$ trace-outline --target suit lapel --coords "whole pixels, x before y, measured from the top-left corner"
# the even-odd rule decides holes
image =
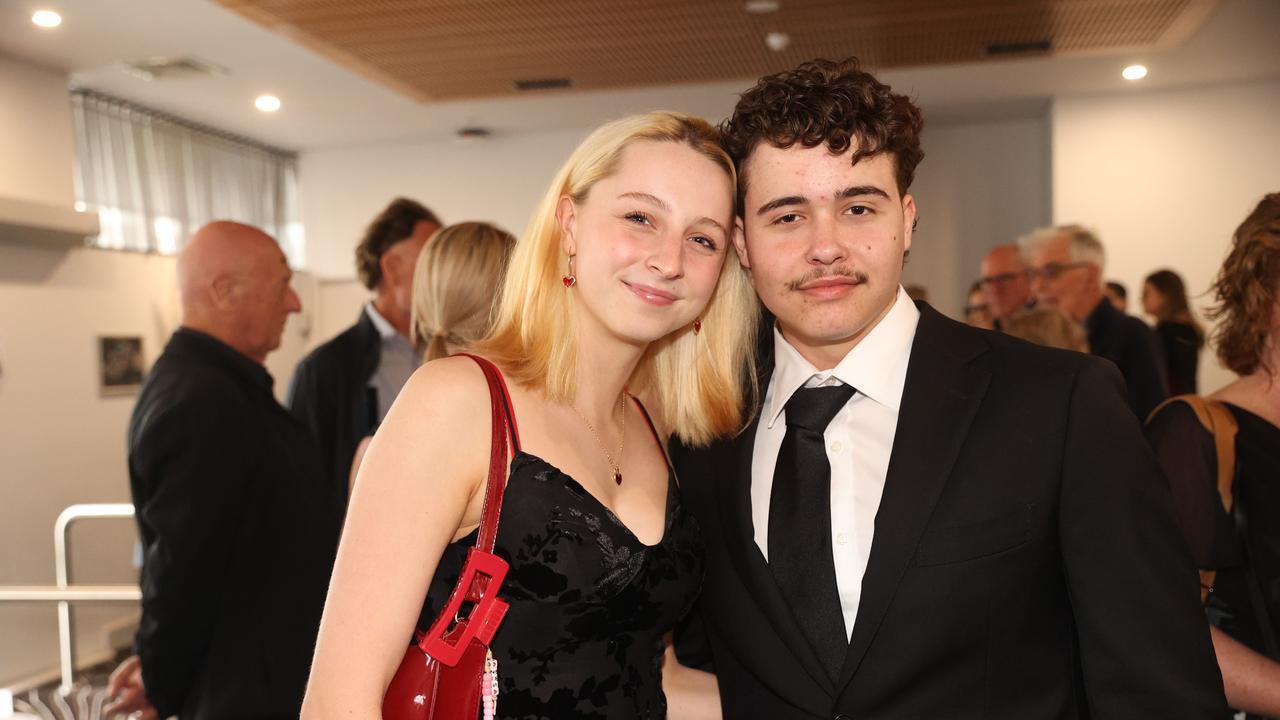
[[[758,412],[749,427],[729,444],[724,459],[725,465],[719,474],[720,480],[719,496],[728,552],[751,597],[769,620],[773,631],[779,635],[805,671],[828,693],[834,694],[835,687],[830,676],[806,639],[790,607],[780,592],[771,570],[755,541],[750,492],[752,481],[752,460],[755,437],[760,420]]]
[[[960,331],[927,305],[922,305],[920,320],[913,343],[895,437],[881,503],[876,516],[874,536],[851,641],[837,688],[845,687],[856,672],[874,638],[946,482],[991,378],[988,368],[973,360],[987,348],[978,335]]]

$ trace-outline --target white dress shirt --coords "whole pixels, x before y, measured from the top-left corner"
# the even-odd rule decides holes
[[[831,472],[831,524],[834,565],[846,632],[851,635],[860,599],[861,584],[868,562],[874,531],[874,522],[882,496],[896,429],[910,353],[920,313],[900,286],[894,305],[882,320],[831,370],[819,371],[799,354],[774,327],[775,367],[764,398],[753,450],[751,490],[752,516],[755,542],[767,560],[770,503],[775,466],[785,431],[785,405],[797,388],[846,384],[858,390],[827,427],[824,435]]]
[[[382,422],[396,397],[413,373],[422,364],[422,357],[412,346],[409,341],[394,328],[375,308],[372,302],[365,304],[365,311],[381,337],[381,349],[379,366],[367,384],[377,390],[378,404],[378,421]]]

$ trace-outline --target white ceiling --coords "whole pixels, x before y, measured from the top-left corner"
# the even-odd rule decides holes
[[[279,146],[294,149],[448,137],[461,126],[481,125],[504,135],[589,126],[624,113],[661,107],[697,113],[715,119],[723,117],[752,78],[739,82],[659,87],[624,91],[562,93],[524,98],[418,104],[206,0],[0,0],[0,53],[69,73],[75,83]],[[1228,0],[1183,47],[1132,54],[1005,61],[888,71],[879,75],[897,89],[917,97],[934,123],[1041,115],[1049,97],[1131,92],[1180,86],[1280,78],[1280,0]],[[228,75],[145,82],[120,70],[121,60],[190,55],[228,69]],[[30,21],[31,13],[46,7],[63,13],[63,26],[52,30],[37,28]],[[253,98],[268,91],[281,97],[284,109],[270,116],[253,109]],[[1119,70],[1132,62],[1146,62],[1152,73],[1138,84],[1121,80]]]

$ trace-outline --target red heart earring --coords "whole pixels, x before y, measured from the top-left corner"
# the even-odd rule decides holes
[[[702,323],[700,319],[695,319],[692,325],[695,335],[700,333],[702,327]]]
[[[573,270],[574,255],[568,255],[568,274],[562,277],[562,281],[565,287],[570,288],[576,284],[576,277]]]

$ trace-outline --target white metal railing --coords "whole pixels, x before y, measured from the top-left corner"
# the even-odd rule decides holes
[[[134,506],[128,503],[110,503],[106,504],[79,504],[68,506],[55,521],[54,536],[56,586],[0,586],[0,602],[56,602],[58,611],[59,659],[61,678],[60,690],[63,694],[70,693],[73,687],[74,661],[74,631],[70,605],[74,602],[138,602],[142,596],[137,584],[121,585],[71,585],[69,564],[69,532],[72,525],[81,519],[120,518],[133,518]]]
[[[0,602],[104,602],[137,601],[141,598],[140,589],[134,585],[78,585],[70,587],[62,588],[55,586],[0,586]]]

